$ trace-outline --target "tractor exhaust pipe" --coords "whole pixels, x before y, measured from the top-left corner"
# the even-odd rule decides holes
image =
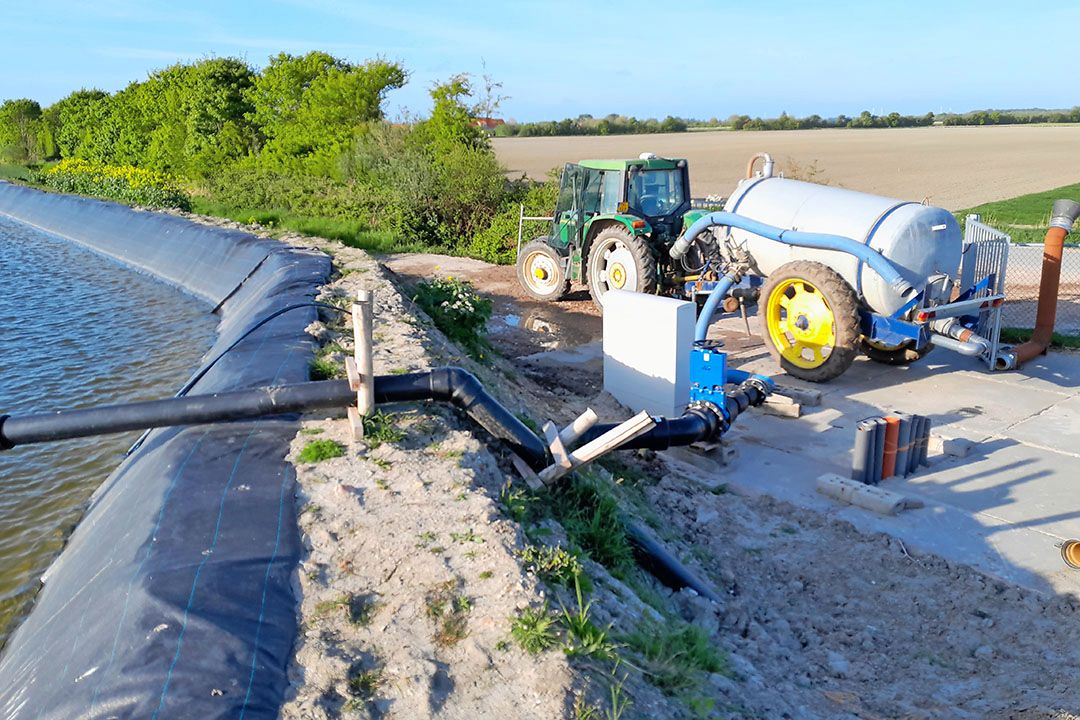
[[[1014,349],[1015,366],[1019,366],[1028,361],[1046,352],[1051,342],[1055,323],[1064,241],[1080,214],[1080,203],[1066,199],[1060,199],[1054,202],[1051,222],[1044,240],[1044,250],[1042,271],[1035,327],[1032,338]]]

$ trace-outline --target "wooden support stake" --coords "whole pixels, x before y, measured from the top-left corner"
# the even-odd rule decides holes
[[[363,429],[362,418],[371,414],[374,406],[374,385],[372,339],[373,309],[373,293],[365,289],[357,290],[357,298],[352,307],[352,316],[354,336],[354,361],[358,384],[357,390],[356,419],[350,411],[350,418],[354,439],[358,440],[363,438]],[[350,384],[354,380],[350,374]],[[350,369],[346,362],[346,370]]]
[[[539,472],[539,478],[547,484],[567,474],[573,469],[588,463],[600,456],[617,448],[651,429],[655,424],[648,412],[644,411],[619,425],[569,454],[570,468],[563,464],[556,457],[556,463]],[[557,435],[554,440],[559,441]]]
[[[511,461],[517,471],[524,480],[531,490],[536,491],[542,490],[546,487],[534,470],[522,459],[518,455],[511,453]]]
[[[591,408],[587,408],[581,415],[559,433],[559,438],[565,446],[569,446],[589,429],[598,422],[598,416]]]

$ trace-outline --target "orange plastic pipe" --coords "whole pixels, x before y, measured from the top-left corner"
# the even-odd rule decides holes
[[[896,417],[890,416],[883,419],[887,422],[885,434],[883,459],[882,466],[882,480],[894,476],[898,441],[900,419]]]
[[[1018,364],[1022,364],[1046,352],[1051,341],[1056,319],[1056,312],[1064,241],[1069,232],[1065,228],[1051,227],[1047,231],[1044,241],[1043,261],[1035,326],[1032,338],[1015,349]]]

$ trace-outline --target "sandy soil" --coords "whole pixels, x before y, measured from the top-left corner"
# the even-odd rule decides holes
[[[876,194],[929,202],[953,210],[1079,182],[1080,172],[1068,159],[1080,156],[1080,126],[1003,126],[999,127],[946,127],[858,130],[814,130],[775,132],[725,131],[629,136],[528,138],[504,138],[493,141],[500,160],[514,173],[541,178],[553,167],[591,157],[607,158],[634,157],[646,151],[690,160],[692,194],[697,197],[713,194],[727,196],[743,173],[748,157],[756,151],[769,151],[782,166],[798,166],[802,177],[817,169],[816,180]]]

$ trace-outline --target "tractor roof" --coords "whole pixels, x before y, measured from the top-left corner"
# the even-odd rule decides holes
[[[683,160],[675,158],[663,158],[656,157],[645,159],[614,159],[600,160],[596,159],[582,160],[577,164],[583,167],[598,170],[606,170],[625,171],[631,166],[637,166],[647,170],[656,170],[673,169]]]

